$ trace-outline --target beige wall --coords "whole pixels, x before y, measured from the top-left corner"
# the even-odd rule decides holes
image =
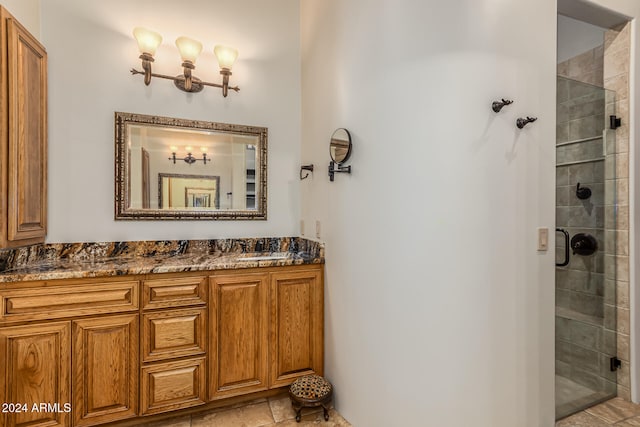
[[[41,10],[40,8],[41,0],[0,0],[0,4],[6,8],[26,29],[35,37],[41,41]]]

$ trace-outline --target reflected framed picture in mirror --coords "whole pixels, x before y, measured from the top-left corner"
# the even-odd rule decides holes
[[[267,216],[267,128],[115,112],[115,220],[214,219],[250,219],[265,220]]]

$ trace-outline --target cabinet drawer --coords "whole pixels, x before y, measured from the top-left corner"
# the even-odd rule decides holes
[[[145,280],[143,283],[143,309],[149,309],[166,308],[187,306],[200,305],[206,304],[206,277],[189,277],[185,278],[160,279],[152,280]]]
[[[172,411],[178,409],[200,405],[205,403],[205,357],[181,361],[156,364],[142,368],[141,406],[143,415]]]
[[[143,314],[143,361],[147,362],[186,356],[194,356],[205,353],[206,331],[206,308],[199,309],[183,309]]]
[[[50,319],[83,315],[90,315],[123,312],[137,310],[139,306],[138,287],[140,282],[134,281],[99,283],[46,287],[26,289],[19,289],[0,291],[1,305],[0,321],[8,321]]]

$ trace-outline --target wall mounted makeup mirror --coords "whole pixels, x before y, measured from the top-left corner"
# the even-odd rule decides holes
[[[331,181],[334,181],[334,173],[351,173],[351,166],[342,166],[342,164],[348,160],[351,154],[352,148],[351,136],[347,129],[343,128],[337,128],[331,137],[329,150],[331,159],[328,172]]]
[[[115,220],[214,219],[246,219],[265,220],[267,216],[267,128],[115,112]]]

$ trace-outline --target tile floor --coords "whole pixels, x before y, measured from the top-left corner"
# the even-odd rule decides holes
[[[295,422],[295,412],[291,407],[289,397],[285,394],[266,399],[255,400],[242,405],[237,405],[230,407],[220,408],[207,412],[179,417],[173,419],[145,424],[139,427],[293,427],[302,426],[350,427],[352,426],[333,409],[330,410],[330,421],[324,421],[322,408],[302,409],[302,419],[300,423]]]
[[[614,398],[557,422],[555,427],[607,427],[611,426],[622,427],[629,427],[640,426],[640,406],[629,402],[619,398]]]

